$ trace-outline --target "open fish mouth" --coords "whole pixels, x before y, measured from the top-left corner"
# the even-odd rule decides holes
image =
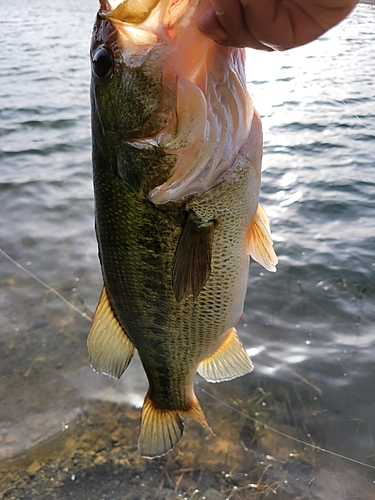
[[[197,19],[206,2],[184,0],[177,2],[170,0],[128,0],[124,2],[102,0],[99,16],[111,22],[117,34],[117,41],[121,51],[124,64],[130,68],[140,67],[148,59],[154,59],[155,65],[162,66],[165,93],[170,87],[175,94],[175,109],[168,124],[151,136],[129,138],[131,145],[140,149],[160,147],[167,153],[177,155],[177,160],[173,173],[167,181],[153,189],[149,194],[149,199],[156,204],[179,200],[187,196],[204,192],[212,187],[231,170],[235,160],[249,135],[254,111],[251,99],[247,92],[243,64],[244,53],[240,50],[220,46],[199,33],[197,26]],[[151,119],[156,123],[158,119],[157,113]]]

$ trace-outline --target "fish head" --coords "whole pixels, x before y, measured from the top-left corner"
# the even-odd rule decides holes
[[[93,123],[94,129],[100,129],[106,134],[114,132],[125,138],[142,137],[152,135],[164,127],[170,120],[170,115],[173,111],[173,92],[166,92],[163,80],[162,67],[160,59],[165,51],[161,47],[154,32],[139,27],[134,11],[128,22],[124,22],[124,14],[111,8],[111,3],[106,0],[102,0],[93,31],[90,54],[92,71],[91,90]],[[160,113],[154,112],[161,107]]]
[[[238,154],[248,139],[254,111],[250,97],[247,92],[244,68],[244,52],[239,49],[221,46],[201,34],[198,29],[198,18],[209,5],[209,0],[100,0],[100,7],[94,28],[91,47],[92,77],[91,93],[92,99],[92,121],[94,136],[115,134],[134,147],[140,149],[159,148],[167,155],[175,157],[174,168],[165,182],[152,188],[148,194],[149,199],[156,204],[179,200],[190,195],[204,192],[210,189],[231,170]]]

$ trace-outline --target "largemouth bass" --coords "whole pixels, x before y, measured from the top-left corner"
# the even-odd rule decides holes
[[[196,371],[210,382],[229,380],[251,371],[253,366],[234,328],[242,313],[248,278],[249,255],[273,272],[277,261],[273,248],[268,219],[258,204],[261,177],[262,135],[261,123],[246,89],[243,51],[221,46],[201,35],[197,28],[197,20],[209,0],[101,0],[91,44],[92,78],[91,90],[92,110],[93,165],[96,214],[96,228],[104,285],[88,339],[90,361],[95,370],[120,378],[137,349],[149,382],[149,388],[142,411],[138,445],[141,456],[152,457],[163,455],[177,443],[183,432],[183,419],[188,416],[207,426],[203,412],[194,394],[193,385]]]

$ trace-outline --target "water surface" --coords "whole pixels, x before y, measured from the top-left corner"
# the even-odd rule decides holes
[[[146,384],[140,364],[135,359],[119,383],[93,373],[87,363],[86,342],[89,320],[102,288],[93,223],[93,199],[90,153],[89,66],[88,45],[97,6],[95,1],[57,3],[22,0],[6,7],[0,23],[0,247],[9,256],[62,295],[84,314],[79,313],[0,253],[0,492],[11,498],[30,498],[31,487],[43,498],[142,498],[147,490],[153,498],[266,498],[268,494],[278,498],[371,498],[375,491],[375,470],[315,449],[315,445],[374,467],[375,357],[375,61],[373,56],[375,9],[360,5],[346,21],[313,44],[285,53],[266,54],[248,51],[247,65],[249,88],[263,121],[265,144],[262,202],[271,220],[276,249],[280,261],[276,275],[266,272],[256,263],[251,264],[244,316],[237,329],[254,359],[255,372],[233,382],[212,386],[199,379],[196,391],[217,437],[189,423],[185,439],[167,458],[149,462],[138,458],[136,448],[137,424]],[[313,446],[304,445],[261,426],[252,418]]]

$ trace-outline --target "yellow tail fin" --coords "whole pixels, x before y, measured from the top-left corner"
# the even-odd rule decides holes
[[[147,394],[143,405],[138,443],[138,448],[141,455],[146,458],[153,458],[162,456],[172,449],[182,437],[184,424],[182,419],[185,417],[192,418],[204,426],[209,426],[201,408],[195,396],[188,410],[176,410],[160,409],[155,405]]]

